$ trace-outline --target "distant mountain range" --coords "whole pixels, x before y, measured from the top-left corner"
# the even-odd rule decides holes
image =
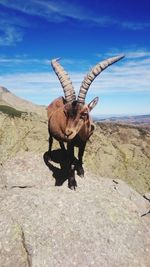
[[[7,108],[8,106],[17,110],[17,111],[30,112],[35,113],[46,118],[46,106],[41,106],[33,103],[29,101],[23,99],[10,92],[7,88],[0,86],[0,109],[1,111],[6,110],[6,106]],[[118,122],[123,123],[135,124],[150,125],[150,114],[145,114],[147,115],[130,115],[124,116],[106,115],[94,116],[94,121]]]
[[[100,121],[115,122],[125,123],[134,124],[141,124],[150,125],[150,114],[145,114],[147,115],[133,115],[129,116],[131,115],[123,116],[112,116],[111,118],[111,116],[107,118],[95,118],[96,121]]]

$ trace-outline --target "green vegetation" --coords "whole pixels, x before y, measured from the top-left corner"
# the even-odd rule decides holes
[[[0,112],[7,114],[9,117],[19,117],[19,119],[22,115],[26,115],[28,113],[26,112],[22,112],[24,111],[17,110],[9,106],[4,105],[0,105]]]

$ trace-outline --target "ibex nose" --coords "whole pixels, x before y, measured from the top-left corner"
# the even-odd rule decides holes
[[[65,134],[68,138],[73,132],[71,129],[66,129]]]

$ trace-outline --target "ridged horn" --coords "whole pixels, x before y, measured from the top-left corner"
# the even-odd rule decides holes
[[[100,62],[94,66],[91,70],[86,76],[83,81],[81,85],[78,97],[77,102],[82,103],[84,104],[86,96],[86,95],[91,84],[96,77],[105,69],[109,66],[123,58],[124,58],[125,55],[120,55],[115,57],[109,58],[101,62]]]
[[[51,62],[51,64],[53,68],[53,69],[58,77],[59,80],[63,89],[65,97],[66,102],[72,102],[76,100],[75,90],[74,89],[71,81],[68,74],[64,69],[59,63],[60,58],[56,58],[58,59],[53,59]]]

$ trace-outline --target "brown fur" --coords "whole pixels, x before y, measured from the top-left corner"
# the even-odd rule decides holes
[[[89,138],[92,133],[94,129],[93,123],[91,118],[89,114],[90,110],[88,106],[89,105],[84,105],[76,103],[74,105],[71,103],[65,103],[64,97],[60,97],[55,100],[48,106],[47,110],[48,120],[48,126],[50,135],[59,141],[62,141],[69,142],[78,134],[81,139],[81,140],[85,141]]]
[[[49,149],[48,154],[51,159],[51,150],[53,141],[53,137],[54,138],[59,141],[61,148],[66,151],[65,147],[63,142],[67,142],[67,163],[69,160],[69,164],[65,166],[68,170],[68,185],[70,189],[75,189],[77,185],[75,178],[75,168],[79,176],[84,176],[84,170],[82,166],[83,162],[82,162],[84,151],[86,144],[86,142],[94,131],[94,126],[91,118],[90,117],[89,113],[92,109],[98,102],[98,98],[96,98],[87,105],[79,103],[75,101],[67,103],[63,97],[60,97],[55,100],[48,106],[47,111],[48,119],[49,141]],[[77,146],[79,148],[78,155],[78,162],[76,163],[74,156],[74,146]]]
[[[67,152],[69,164],[68,170],[69,174],[68,180],[70,189],[72,186],[75,190],[76,185],[75,176],[74,149],[74,145],[79,147],[78,160],[78,167],[77,172],[80,176],[84,176],[84,171],[82,165],[82,160],[86,143],[89,138],[93,132],[95,128],[89,113],[94,108],[98,101],[98,97],[94,98],[89,104],[84,104],[85,98],[91,83],[105,68],[119,60],[125,56],[121,55],[116,57],[110,58],[97,64],[87,75],[82,82],[77,100],[76,101],[75,91],[69,78],[68,75],[60,65],[58,62],[59,59],[52,60],[52,66],[55,72],[58,77],[61,84],[64,92],[65,98],[61,97],[53,101],[48,107],[47,111],[48,119],[49,141],[49,156],[51,156],[51,152],[53,137],[58,140],[62,149],[65,150],[63,142],[67,142]]]

